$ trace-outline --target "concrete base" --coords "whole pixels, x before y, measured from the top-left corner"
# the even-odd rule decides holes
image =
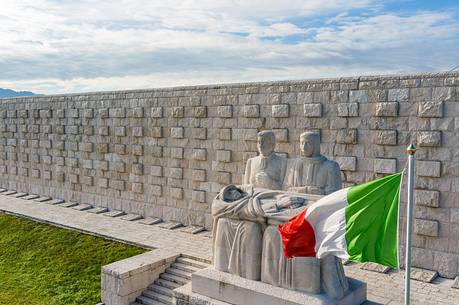
[[[231,304],[244,305],[252,305],[256,304],[269,305],[359,305],[366,301],[366,283],[350,278],[349,277],[350,291],[342,300],[334,300],[324,294],[309,294],[272,286],[268,284],[257,281],[250,280],[224,272],[218,271],[212,268],[207,268],[194,273],[192,276],[192,289],[190,297],[191,302],[180,302],[185,301],[183,297],[185,291],[181,291],[181,296],[177,294],[177,304],[220,304],[224,302]],[[199,295],[204,296],[199,299]]]

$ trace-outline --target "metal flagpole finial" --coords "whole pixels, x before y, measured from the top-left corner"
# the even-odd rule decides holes
[[[410,144],[407,148],[407,150],[406,150],[408,155],[415,155],[417,150],[416,146],[414,144]]]

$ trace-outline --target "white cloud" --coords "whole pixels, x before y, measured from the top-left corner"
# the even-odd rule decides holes
[[[133,0],[101,1],[24,0],[20,1],[5,0],[0,9],[0,35],[2,39],[0,51],[0,86],[46,93],[123,89],[205,83],[343,76],[373,73],[408,72],[446,69],[455,65],[453,55],[459,44],[459,25],[455,16],[447,12],[413,12],[402,15],[384,11],[381,3],[375,0],[321,1],[292,0],[287,2],[278,0],[254,1],[231,0],[205,1],[178,0],[164,1]]]

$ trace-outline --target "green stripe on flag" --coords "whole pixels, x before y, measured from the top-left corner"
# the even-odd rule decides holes
[[[349,188],[347,196],[348,205],[345,210],[346,218],[346,232],[345,236],[350,261],[367,262],[374,262],[395,268],[398,268],[397,245],[398,215],[398,206],[400,187],[402,172],[401,172]]]

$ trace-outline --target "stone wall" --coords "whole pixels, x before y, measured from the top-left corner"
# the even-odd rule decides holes
[[[0,100],[0,184],[4,187],[62,198],[190,224],[211,226],[210,205],[213,198],[224,184],[241,182],[246,160],[256,155],[257,132],[264,129],[274,129],[278,140],[277,151],[291,157],[299,156],[299,134],[306,130],[319,130],[322,138],[322,153],[339,162],[346,186],[362,182],[403,169],[406,159],[405,148],[412,141],[418,144],[416,167],[414,265],[439,271],[442,276],[452,277],[458,274],[459,250],[459,147],[458,141],[459,119],[459,73],[351,78],[203,86],[131,91],[123,91],[8,99]],[[401,243],[405,237],[402,228]],[[405,214],[402,208],[402,223]]]

